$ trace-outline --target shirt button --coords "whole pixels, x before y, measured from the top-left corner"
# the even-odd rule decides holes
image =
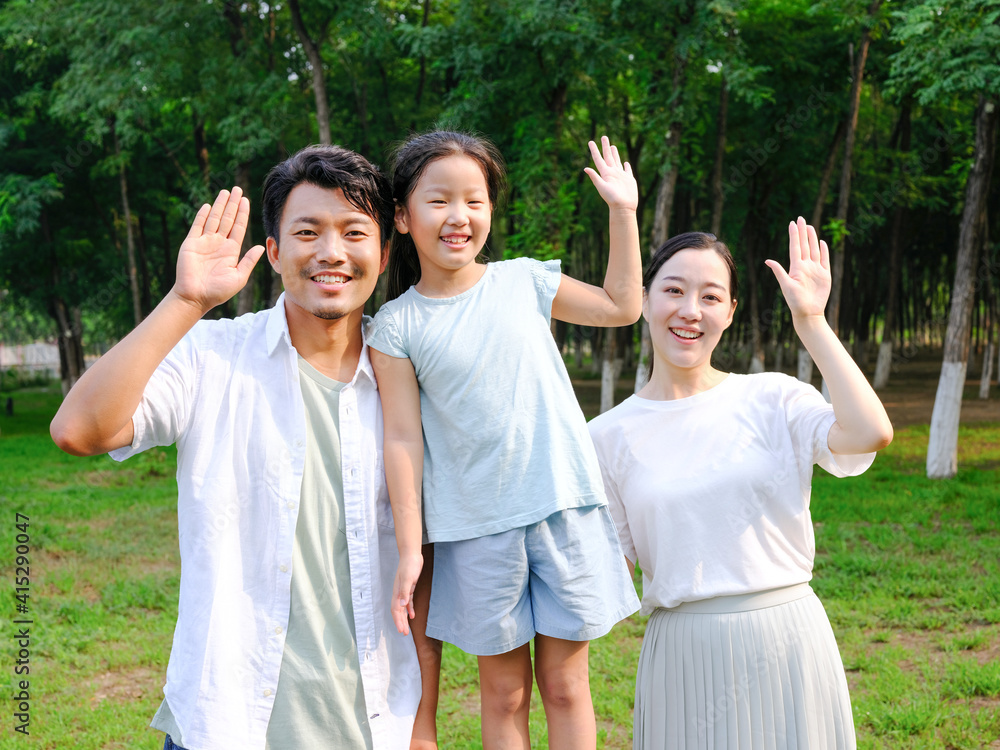
[[[274,631],[276,635],[277,634],[281,634],[282,632],[282,628],[281,626],[277,626]]]
[[[297,439],[294,444],[296,448],[301,448],[305,445],[301,439]]]
[[[287,572],[288,568],[286,565],[281,565],[280,568],[279,568],[282,573]]]
[[[294,509],[295,505],[293,502],[288,502],[287,504],[287,508],[290,509]]]
[[[273,692],[269,689],[265,689],[263,692],[264,697],[269,697],[272,693]]]

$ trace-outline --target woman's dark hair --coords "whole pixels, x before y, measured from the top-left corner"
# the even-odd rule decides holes
[[[396,207],[404,205],[427,166],[433,161],[453,155],[464,155],[474,160],[481,166],[486,182],[491,211],[497,207],[506,189],[506,170],[500,151],[486,139],[466,133],[449,131],[432,131],[412,136],[395,150],[391,181],[392,197]],[[420,280],[420,264],[411,235],[393,231],[387,270],[387,300],[395,299]]]
[[[643,276],[643,288],[648,292],[660,269],[673,255],[685,249],[714,250],[722,259],[729,270],[730,280],[730,296],[734,303],[738,298],[738,278],[736,266],[729,248],[714,235],[710,233],[696,232],[688,232],[670,238],[654,252],[651,260]]]
[[[283,210],[289,194],[298,184],[305,183],[328,189],[341,189],[348,202],[375,221],[379,228],[381,246],[387,241],[392,230],[394,212],[388,180],[379,169],[361,155],[337,145],[313,145],[304,148],[271,169],[265,179],[262,194],[262,218],[266,236],[278,241]]]

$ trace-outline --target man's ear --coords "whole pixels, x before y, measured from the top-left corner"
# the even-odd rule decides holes
[[[408,234],[408,215],[405,205],[397,205],[395,209],[394,223],[397,231],[398,231],[402,234]]]
[[[388,242],[383,243],[380,257],[379,274],[383,273],[386,269],[389,258],[390,248],[391,243],[387,241]]]
[[[268,237],[266,241],[266,252],[268,260],[274,271],[280,275],[281,272],[280,265],[278,243],[273,237]]]

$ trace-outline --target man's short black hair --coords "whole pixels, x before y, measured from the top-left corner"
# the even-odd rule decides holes
[[[312,145],[302,149],[270,170],[265,179],[262,196],[262,219],[266,235],[278,242],[282,213],[289,194],[296,185],[306,183],[329,189],[341,189],[346,199],[361,212],[369,216],[379,227],[381,245],[389,240],[393,226],[394,210],[389,181],[379,169],[362,156],[348,149],[334,145]]]

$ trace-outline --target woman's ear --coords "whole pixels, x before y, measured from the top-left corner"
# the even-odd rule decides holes
[[[648,305],[648,296],[647,291],[645,287],[643,287],[642,300],[642,317],[646,320],[647,324],[649,321],[647,313]]]
[[[732,324],[734,317],[735,312],[737,305],[737,300],[734,299],[732,302],[731,309],[729,316],[726,323],[725,328],[728,328]]]

